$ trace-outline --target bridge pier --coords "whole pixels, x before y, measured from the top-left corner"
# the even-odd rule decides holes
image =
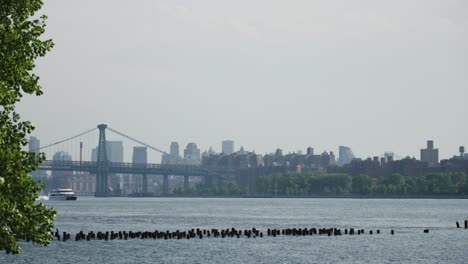
[[[188,175],[184,175],[184,192],[187,192],[189,188],[189,177]]]
[[[104,124],[98,125],[99,133],[99,141],[97,157],[97,161],[96,184],[96,188],[95,197],[104,197],[108,196],[108,160],[106,150],[106,141],[105,130],[108,126]]]
[[[163,177],[163,194],[168,194],[169,192],[169,175],[165,174],[167,175],[163,175],[164,179]]]
[[[148,193],[148,179],[147,174],[143,174],[142,187],[142,193]]]

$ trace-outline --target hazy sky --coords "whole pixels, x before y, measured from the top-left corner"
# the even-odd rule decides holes
[[[157,147],[168,150],[171,141],[178,141],[182,147],[193,140],[204,150],[211,146],[219,152],[222,139],[234,139],[237,148],[241,146],[259,153],[271,152],[278,147],[287,153],[312,146],[318,153],[328,149],[337,152],[338,145],[347,145],[360,157],[379,155],[386,151],[419,157],[419,149],[424,147],[426,139],[433,139],[441,157],[446,158],[456,153],[460,145],[468,146],[468,1],[433,0],[293,1],[254,0],[242,1],[201,0],[193,1],[136,1],[46,0],[42,13],[48,14],[47,37],[53,38],[56,44],[52,52],[38,62],[37,68],[45,94],[40,97],[26,97],[18,108],[23,117],[32,121],[37,127],[35,133],[44,144],[63,139],[103,123]],[[158,155],[153,155],[151,162],[159,161]],[[130,159],[129,144],[126,159]]]

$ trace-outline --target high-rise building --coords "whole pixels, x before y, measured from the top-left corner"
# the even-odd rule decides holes
[[[171,142],[170,146],[170,150],[169,154],[163,154],[161,163],[164,164],[177,164],[181,162],[182,158],[180,155],[179,146],[178,142]]]
[[[147,161],[147,148],[145,147],[134,147],[133,149],[132,162],[134,165],[137,164],[142,164],[146,165]]]
[[[39,151],[40,145],[40,140],[37,138],[33,136],[31,136],[29,140],[28,148],[29,152],[32,152],[37,154],[41,151]],[[31,176],[36,179],[40,179],[43,177],[47,177],[47,173],[44,171],[37,170],[30,173]]]
[[[106,152],[107,160],[111,162],[124,162],[124,157],[123,142],[121,141],[106,141]],[[109,174],[109,182],[110,186],[113,190],[117,190],[122,188],[122,186],[128,186],[129,178],[127,175],[115,174]],[[91,161],[97,162],[98,151],[98,147],[92,149],[91,156]]]
[[[173,156],[179,156],[179,146],[178,142],[171,142],[170,149],[170,155]]]
[[[37,138],[33,136],[31,136],[29,140],[28,148],[29,152],[39,153],[40,144],[40,140]]]
[[[439,161],[438,152],[439,154],[438,149],[434,149],[434,143],[432,140],[428,140],[427,142],[427,146],[425,149],[421,149],[421,161],[426,162],[430,165],[429,166],[435,165],[438,164]]]
[[[146,166],[147,162],[147,148],[145,147],[138,147],[134,146],[133,151],[132,160],[133,166],[137,167],[141,166],[142,167]],[[135,192],[139,193],[143,191],[143,182],[142,175],[138,175],[134,174],[136,175],[132,175],[132,179],[131,181],[133,185],[133,192]]]
[[[351,149],[351,148],[344,146],[339,146],[339,150],[338,165],[342,166],[350,163],[355,157]]]
[[[121,141],[106,141],[106,153],[108,161],[113,162],[123,162],[124,160],[123,142]],[[97,161],[97,159],[98,147],[92,149],[91,156],[91,161]]]
[[[124,157],[123,142],[121,141],[106,141],[106,151],[107,157],[110,162],[122,162],[124,161]]]
[[[226,140],[222,141],[222,153],[229,155],[233,153],[234,153],[234,141],[232,140]]]
[[[71,188],[72,186],[72,180],[73,172],[69,171],[52,171],[51,174],[51,188]],[[71,155],[69,153],[62,151],[57,151],[53,156],[52,160],[55,161],[71,161],[72,159]]]
[[[192,143],[188,143],[185,150],[184,151],[184,163],[187,164],[191,164],[196,165],[201,163],[200,150],[197,146],[196,143],[190,142]]]
[[[94,148],[93,148],[91,152],[91,161],[95,162],[97,161],[97,157],[98,147]]]

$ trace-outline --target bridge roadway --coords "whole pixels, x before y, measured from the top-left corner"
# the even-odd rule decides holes
[[[130,174],[157,175],[170,175],[193,176],[217,176],[228,171],[214,170],[211,167],[210,170],[197,165],[182,165],[160,164],[139,164],[129,163],[107,162],[107,173]],[[79,171],[88,172],[92,174],[97,174],[97,162],[83,161],[84,162],[76,161],[60,161],[46,160],[40,165],[39,170],[62,171]]]

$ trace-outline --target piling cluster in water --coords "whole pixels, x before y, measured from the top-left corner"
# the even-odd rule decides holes
[[[264,237],[264,233],[255,228],[242,230],[238,230],[234,228],[226,229],[197,229],[199,228],[186,231],[177,230],[174,232],[168,231],[140,231],[136,232],[128,231],[115,231],[98,232],[96,233],[92,231],[86,233],[82,231],[76,233],[74,237],[76,241],[105,240],[113,240],[117,239],[121,240],[136,239],[162,239],[166,240],[171,239],[200,239],[212,237],[215,238],[251,238]],[[266,229],[266,236],[272,237],[283,236],[308,236],[317,235],[330,236],[353,235],[361,235],[366,233],[364,229],[356,229],[352,228],[343,230],[335,228],[309,228],[288,228],[284,229]],[[66,232],[60,233],[57,229],[52,235],[58,240],[66,241],[71,239],[71,234]],[[370,230],[368,234],[372,235],[374,231]],[[376,230],[376,234],[380,234],[380,230]],[[391,230],[391,234],[394,235],[394,230]]]
[[[168,231],[140,231],[136,232],[130,231],[115,231],[95,232],[91,231],[87,233],[81,231],[75,234],[75,241],[105,240],[104,241],[117,239],[121,240],[136,239],[161,239],[165,240],[172,239],[200,239],[212,237],[217,238],[264,238],[264,233],[255,228],[250,229],[238,230],[232,227],[227,229],[192,229],[185,231],[176,230],[175,232]],[[352,228],[348,229],[328,228],[287,228],[285,229],[267,229],[265,234],[269,237],[286,236],[310,236],[314,235],[329,236],[376,234],[381,234],[380,229],[367,231],[363,229],[356,229]],[[71,239],[71,234],[66,232],[59,233],[58,229],[52,234],[56,240],[66,241]],[[464,228],[468,230],[468,220],[464,220]],[[429,229],[424,229],[422,233],[429,233]],[[461,228],[458,220],[456,223],[457,228]],[[394,235],[395,231],[392,229],[389,234]]]

